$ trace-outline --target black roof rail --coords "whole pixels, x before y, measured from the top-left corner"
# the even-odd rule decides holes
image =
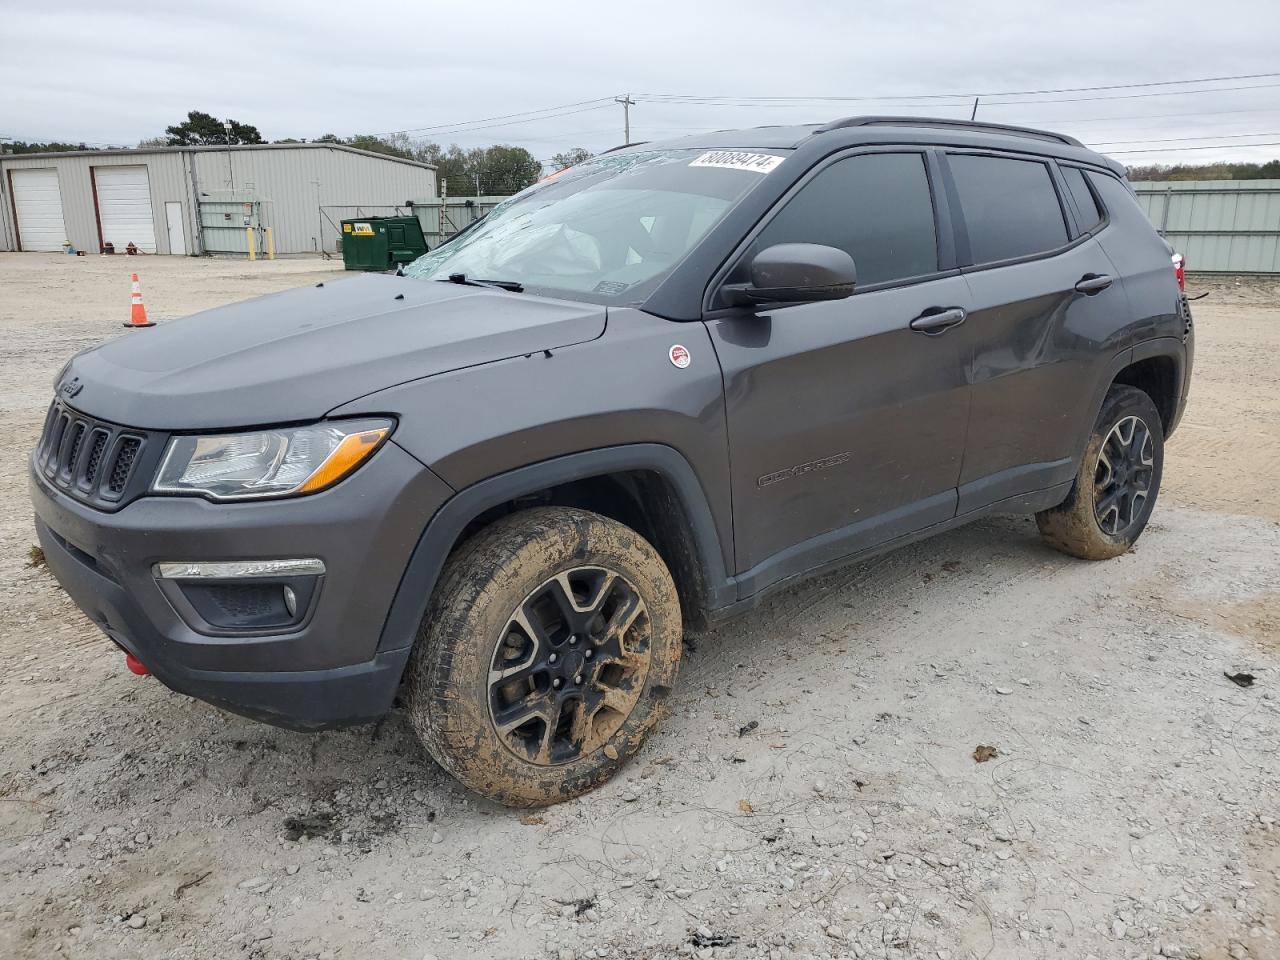
[[[819,134],[839,129],[862,126],[895,125],[905,126],[953,128],[1034,138],[1077,147],[1085,146],[1078,140],[1066,135],[1038,129],[1011,125],[946,118],[903,116],[873,116],[846,117],[834,120],[816,128],[812,133]]]

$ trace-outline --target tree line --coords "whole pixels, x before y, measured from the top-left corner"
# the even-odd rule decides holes
[[[1128,176],[1131,181],[1167,181],[1280,179],[1280,159],[1261,163],[1227,163],[1163,165],[1157,164],[1128,167]]]
[[[543,164],[524,148],[503,144],[465,149],[455,144],[446,148],[432,141],[415,140],[402,133],[389,135],[359,134],[343,138],[328,132],[310,142],[341,144],[372,152],[433,164],[436,168],[441,190],[447,189],[448,195],[507,195],[515,193],[536,182],[543,176]],[[267,143],[256,126],[233,120],[222,121],[202,111],[190,111],[184,121],[167,127],[164,136],[144,139],[137,146],[205,146]],[[100,149],[83,143],[17,141],[5,145],[6,152],[17,154]],[[552,156],[547,164],[554,170],[561,170],[591,158],[592,154],[583,148],[578,147]],[[309,141],[287,138],[274,143],[298,143]]]

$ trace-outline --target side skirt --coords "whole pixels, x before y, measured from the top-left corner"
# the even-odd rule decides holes
[[[707,611],[707,621],[719,622],[749,611],[757,606],[776,591],[796,585],[809,579],[920,541],[992,515],[1025,515],[1054,507],[1061,503],[1070,492],[1073,479],[1040,490],[1010,497],[988,504],[952,518],[926,526],[920,529],[837,559],[820,564],[804,572],[784,577],[763,587],[751,595],[728,605]]]

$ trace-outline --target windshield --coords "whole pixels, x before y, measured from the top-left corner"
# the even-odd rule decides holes
[[[640,303],[726,212],[783,159],[780,154],[690,149],[634,152],[601,156],[556,175],[502,202],[470,230],[415,261],[405,271],[409,277],[442,280],[462,274],[467,280],[512,282],[530,291],[606,303]]]

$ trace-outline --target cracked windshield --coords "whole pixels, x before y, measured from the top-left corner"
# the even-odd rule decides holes
[[[607,303],[640,302],[680,260],[781,158],[761,155],[756,167],[733,166],[704,151],[691,149],[646,152],[596,158],[543,181],[497,206],[489,215],[451,241],[420,258],[406,269],[407,276],[426,279],[497,283],[530,291]]]

